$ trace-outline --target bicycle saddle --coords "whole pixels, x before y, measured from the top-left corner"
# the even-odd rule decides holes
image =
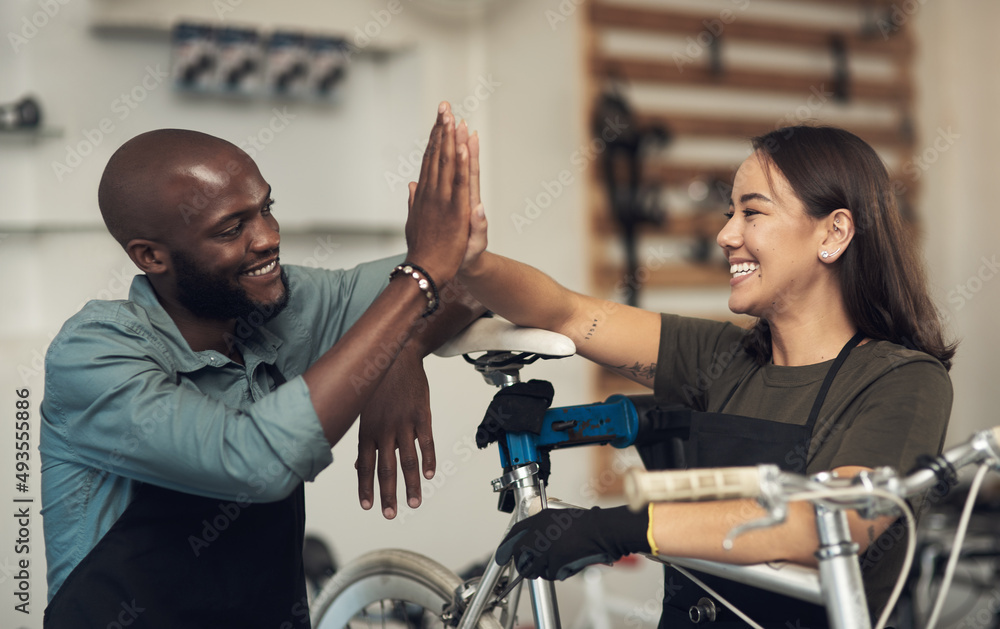
[[[561,334],[541,329],[517,326],[504,318],[493,316],[478,319],[438,348],[434,354],[443,357],[450,357],[478,352],[520,352],[555,358],[567,357],[575,354],[575,344],[571,339]]]

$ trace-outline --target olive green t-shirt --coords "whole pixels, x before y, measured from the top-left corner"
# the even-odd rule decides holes
[[[941,453],[952,404],[952,386],[947,372],[941,363],[929,355],[885,341],[871,341],[853,349],[838,372],[825,399],[808,447],[789,452],[785,461],[790,467],[804,458],[808,475],[843,466],[891,466],[904,474],[912,468],[920,455]],[[741,348],[745,330],[729,323],[663,314],[654,389],[657,402],[683,404],[700,411],[720,412],[799,425],[806,424],[813,404],[833,360],[813,365],[791,367],[768,364],[760,366]],[[870,545],[861,562],[871,614],[875,615],[883,607],[899,573],[905,552],[905,530],[899,521]]]

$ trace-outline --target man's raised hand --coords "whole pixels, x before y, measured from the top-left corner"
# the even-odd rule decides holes
[[[437,120],[431,132],[428,146],[423,158],[419,180],[411,189],[410,207],[406,227],[406,235],[409,260],[422,266],[440,284],[450,280],[457,272],[466,254],[471,206],[469,146],[455,141],[458,133],[448,102],[439,106]]]

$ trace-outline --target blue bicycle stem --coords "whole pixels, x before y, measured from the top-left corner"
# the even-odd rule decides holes
[[[540,461],[539,450],[549,450],[593,444],[609,444],[617,448],[624,448],[633,444],[638,433],[639,419],[634,405],[628,397],[616,394],[609,397],[605,402],[583,405],[554,408],[546,411],[539,435],[523,432],[509,433],[505,436],[507,449],[501,448],[501,462],[504,468]]]

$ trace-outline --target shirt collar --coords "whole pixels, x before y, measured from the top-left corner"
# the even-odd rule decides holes
[[[129,294],[129,300],[143,308],[153,326],[177,363],[177,372],[192,372],[207,366],[221,367],[229,362],[228,358],[214,350],[194,351],[180,332],[176,324],[161,305],[151,284],[145,275],[137,275],[133,280]],[[274,364],[277,358],[277,351],[282,343],[282,339],[261,325],[255,326],[241,319],[237,323],[237,329],[232,338],[244,354],[244,361],[247,366],[255,365],[259,362]],[[260,360],[251,360],[255,356]]]

